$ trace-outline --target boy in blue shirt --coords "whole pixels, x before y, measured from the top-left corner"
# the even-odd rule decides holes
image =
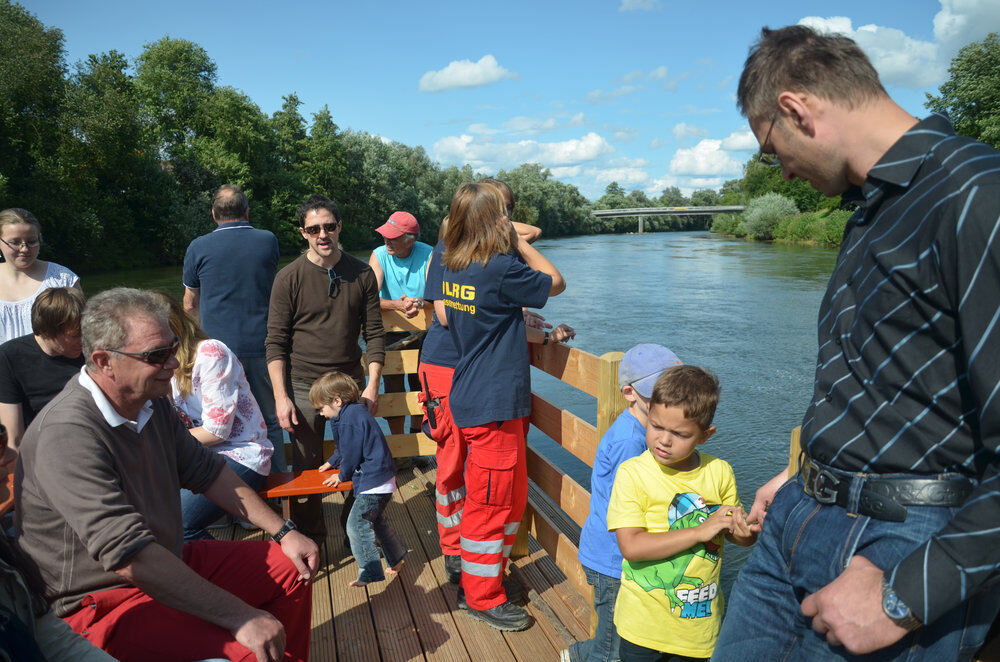
[[[561,654],[561,662],[617,662],[620,640],[613,621],[615,603],[621,580],[623,558],[618,546],[615,533],[609,532],[607,525],[607,510],[616,472],[622,463],[646,450],[646,430],[649,402],[655,384],[662,371],[682,363],[671,350],[656,344],[640,344],[627,351],[619,363],[619,382],[623,396],[629,404],[602,437],[595,458],[591,478],[590,512],[581,532],[578,558],[594,591],[594,606],[598,619],[595,635],[591,640],[575,643]]]
[[[337,447],[333,455],[318,470],[327,471],[339,467],[341,472],[324,480],[324,484],[334,486],[352,480],[355,499],[348,516],[346,527],[351,549],[359,568],[359,577],[349,585],[360,588],[370,582],[385,580],[385,574],[395,575],[408,551],[385,518],[384,511],[396,489],[394,461],[384,435],[364,403],[360,402],[360,392],[355,381],[344,373],[334,370],[324,374],[313,383],[309,395],[311,404],[330,421]],[[375,543],[377,537],[389,567],[384,570]]]

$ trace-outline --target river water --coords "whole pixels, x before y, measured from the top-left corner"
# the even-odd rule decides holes
[[[599,356],[607,351],[624,351],[637,343],[656,342],[671,348],[685,363],[705,366],[717,374],[722,385],[722,397],[715,421],[719,431],[703,449],[727,460],[735,470],[740,496],[749,511],[755,490],[787,463],[790,430],[801,422],[811,390],[817,348],[815,327],[817,310],[836,256],[835,250],[731,240],[702,231],[622,235],[604,235],[539,241],[536,245],[562,272],[568,284],[566,292],[550,300],[541,313],[551,322],[573,325],[578,334],[572,345]],[[180,295],[180,267],[88,276],[82,282],[88,295],[117,284],[166,289]],[[533,390],[593,423],[596,418],[596,400],[533,368]],[[532,427],[528,441],[588,489],[589,468]],[[727,545],[722,584],[727,591],[745,556],[745,550]]]

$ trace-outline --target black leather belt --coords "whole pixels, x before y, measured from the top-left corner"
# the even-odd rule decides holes
[[[957,477],[937,478],[879,478],[832,469],[819,464],[803,456],[800,473],[805,484],[805,491],[820,503],[826,505],[836,505],[846,508],[849,502],[852,484],[856,478],[863,481],[858,500],[857,513],[885,521],[904,522],[907,515],[906,506],[925,506],[954,507],[962,505],[972,491],[973,485],[970,480]]]

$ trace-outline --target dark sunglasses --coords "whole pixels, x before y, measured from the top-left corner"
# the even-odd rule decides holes
[[[137,359],[151,365],[158,366],[162,368],[169,359],[177,352],[179,345],[179,338],[175,337],[171,345],[167,347],[158,348],[142,352],[127,352],[115,349],[108,348],[104,350]]]
[[[339,292],[339,287],[341,276],[337,274],[333,268],[329,268],[328,271],[329,282],[328,297],[335,298]]]
[[[333,233],[339,227],[339,223],[326,223],[302,227],[302,231],[311,236],[314,236],[319,234],[321,228],[328,233]]]

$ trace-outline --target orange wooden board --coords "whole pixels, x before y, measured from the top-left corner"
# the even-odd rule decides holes
[[[304,470],[302,471],[286,472],[271,474],[260,492],[262,496],[269,498],[280,498],[296,496],[349,491],[354,487],[352,481],[343,482],[336,487],[324,485],[322,482],[339,471],[320,472],[316,470]]]

